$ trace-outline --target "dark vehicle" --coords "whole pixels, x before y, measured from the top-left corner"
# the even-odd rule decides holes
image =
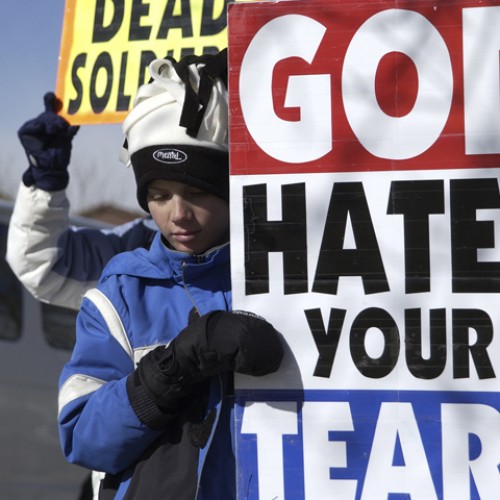
[[[57,430],[57,405],[58,377],[65,362],[69,359],[74,342],[76,311],[42,303],[33,298],[24,288],[15,276],[5,260],[6,241],[12,203],[0,201],[0,437],[0,499],[31,500],[78,500],[89,475],[87,470],[67,463],[61,452]],[[95,221],[84,219],[73,219],[74,224],[96,225]]]

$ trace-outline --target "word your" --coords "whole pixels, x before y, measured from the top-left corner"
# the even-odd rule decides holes
[[[452,362],[454,379],[470,378],[470,361],[473,361],[479,379],[496,378],[491,358],[488,352],[494,337],[494,329],[492,320],[488,313],[479,309],[452,309],[451,314],[451,328],[448,328],[445,308],[429,310],[430,356],[423,356],[422,319],[420,309],[405,309],[404,314],[404,337],[394,318],[386,310],[379,308],[366,308],[355,317],[349,331],[349,351],[355,367],[364,377],[376,379],[386,377],[396,368],[403,345],[406,364],[411,375],[420,379],[430,380],[439,377],[444,371],[449,356]],[[330,378],[341,335],[345,327],[346,310],[331,308],[328,323],[325,328],[320,309],[309,309],[304,312],[319,355],[313,376]],[[366,349],[366,338],[371,328],[376,328],[381,332],[383,339],[382,353],[374,359]],[[451,348],[449,354],[447,347],[447,330],[451,330]],[[469,328],[476,332],[477,338],[472,343],[469,338]]]

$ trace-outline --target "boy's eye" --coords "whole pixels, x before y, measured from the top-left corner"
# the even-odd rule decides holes
[[[170,197],[171,196],[167,193],[163,193],[156,192],[152,193],[148,193],[148,200],[153,201],[161,201],[168,200]]]

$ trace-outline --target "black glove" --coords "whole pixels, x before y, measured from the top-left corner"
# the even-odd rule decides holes
[[[196,379],[201,380],[215,375],[224,371],[230,371],[255,376],[262,376],[276,371],[280,366],[284,351],[280,335],[269,322],[254,314],[242,311],[235,312],[215,311],[205,315],[188,325],[169,345],[165,350],[165,357],[171,365],[170,369],[182,374],[189,374]]]
[[[179,375],[170,370],[168,361],[165,357],[166,347],[160,346],[151,351],[141,359],[135,371],[127,378],[127,393],[132,407],[142,423],[154,429],[159,429],[163,427],[180,414],[186,411],[190,406],[194,398],[195,393],[199,394],[198,401],[204,398],[207,388],[189,375]]]
[[[166,347],[160,346],[151,351],[141,359],[134,374],[129,377],[127,389],[132,406],[142,422],[151,427],[158,428],[170,419],[186,410],[195,393],[202,394],[204,385],[207,378],[226,371],[231,371],[256,376],[265,375],[275,371],[279,368],[284,352],[280,335],[270,323],[252,313],[215,311],[194,320]],[[155,408],[161,409],[161,413],[155,412]]]
[[[69,181],[69,175],[67,169],[70,161],[72,140],[79,128],[78,126],[70,126],[66,120],[57,114],[60,107],[60,102],[53,92],[45,93],[44,99],[45,111],[33,119],[26,122],[19,130],[18,135],[27,155],[30,165],[23,175],[23,183],[28,187],[34,184],[39,188],[48,191],[55,191],[65,189]]]

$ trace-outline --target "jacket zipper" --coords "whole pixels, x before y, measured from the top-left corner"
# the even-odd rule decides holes
[[[199,472],[197,479],[197,484],[196,493],[194,499],[195,500],[198,496],[201,478],[205,461],[211,445],[218,423],[222,409],[223,399],[224,398],[222,377],[219,374],[218,379],[220,399],[220,407],[217,413],[216,418],[212,426],[211,434],[208,441],[206,445],[206,452],[203,457],[202,461],[198,468]],[[184,272],[187,265],[186,261],[183,261],[181,265],[181,274],[183,286],[185,291],[198,314],[201,318],[201,313],[196,304],[195,300],[194,300],[186,283],[185,276]],[[203,262],[204,258],[203,256],[195,256],[198,263]]]
[[[196,311],[199,317],[201,317],[201,313],[194,299],[191,294],[186,282],[184,273],[187,265],[186,261],[183,261],[181,265],[181,270],[182,284],[185,291],[188,297]]]

